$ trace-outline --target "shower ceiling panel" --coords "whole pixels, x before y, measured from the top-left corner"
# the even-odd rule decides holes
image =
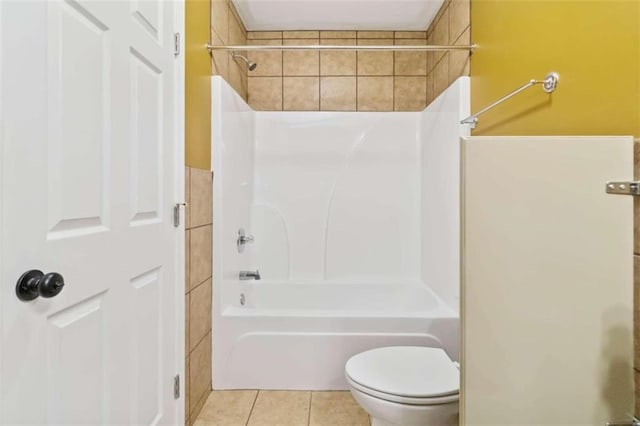
[[[290,30],[406,30],[419,31],[426,30],[445,0],[232,0],[249,31]]]

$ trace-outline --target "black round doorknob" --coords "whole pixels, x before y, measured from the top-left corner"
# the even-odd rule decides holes
[[[19,279],[16,285],[16,296],[22,301],[32,301],[40,296],[44,298],[50,298],[55,296],[61,292],[64,286],[64,280],[62,275],[54,272],[46,274],[38,270],[31,270],[24,273]]]

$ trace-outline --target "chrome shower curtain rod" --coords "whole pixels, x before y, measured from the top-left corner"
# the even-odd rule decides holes
[[[240,50],[249,51],[285,51],[308,50],[326,50],[330,51],[343,50],[370,51],[447,51],[460,50],[473,52],[476,48],[476,44],[455,46],[435,45],[237,45],[231,46],[206,44],[206,49],[211,53],[214,51],[236,51]]]

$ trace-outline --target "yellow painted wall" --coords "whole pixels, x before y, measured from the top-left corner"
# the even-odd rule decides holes
[[[559,88],[550,96],[545,94],[540,87],[533,87],[481,117],[475,135],[640,135],[640,0],[472,0],[471,9],[472,41],[480,46],[471,59],[472,95],[472,111],[475,112],[531,79],[542,79],[550,71],[557,71],[560,75]]]
[[[205,48],[210,36],[210,0],[186,0],[186,16],[185,53],[186,57],[185,76],[185,118],[186,165],[195,168],[210,170],[211,166],[211,111],[210,92],[211,66],[210,57]]]

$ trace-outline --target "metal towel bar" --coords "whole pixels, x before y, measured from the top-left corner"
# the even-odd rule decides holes
[[[549,94],[554,92],[558,85],[559,75],[555,72],[551,72],[546,76],[544,80],[531,80],[527,83],[511,92],[503,97],[472,115],[460,121],[461,124],[469,124],[472,129],[477,127],[478,117],[488,111],[525,90],[537,84],[542,84],[544,92]]]

